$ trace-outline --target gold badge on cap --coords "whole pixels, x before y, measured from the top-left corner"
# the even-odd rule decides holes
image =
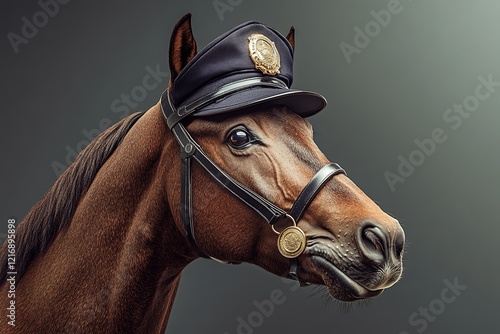
[[[256,33],[248,37],[249,41],[249,48],[250,56],[255,65],[255,68],[259,70],[263,73],[269,75],[275,75],[280,73],[280,56],[274,42],[267,37],[261,34]]]

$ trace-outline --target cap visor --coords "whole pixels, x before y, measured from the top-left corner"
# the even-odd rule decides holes
[[[208,116],[237,111],[252,111],[282,105],[286,106],[296,113],[303,117],[307,117],[311,116],[325,108],[327,101],[323,96],[317,93],[292,89],[282,89],[263,87],[255,87],[253,88],[240,91],[220,99],[200,109],[194,116]]]

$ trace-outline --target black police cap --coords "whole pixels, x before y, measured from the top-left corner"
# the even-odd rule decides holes
[[[293,81],[293,48],[285,37],[272,28],[258,22],[248,22],[238,26],[222,35],[207,45],[197,54],[188,63],[175,78],[171,85],[168,98],[175,117],[171,121],[176,122],[191,115],[198,116],[206,116],[238,111],[249,111],[258,110],[279,105],[284,105],[303,117],[308,117],[322,110],[327,104],[326,99],[318,93],[294,89],[290,88]]]

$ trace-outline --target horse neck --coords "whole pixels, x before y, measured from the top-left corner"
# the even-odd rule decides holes
[[[97,174],[91,186],[80,202],[68,230],[58,236],[41,261],[37,261],[21,282],[32,294],[43,293],[49,299],[44,301],[51,309],[73,310],[64,317],[89,332],[122,332],[155,333],[164,332],[182,270],[195,257],[171,212],[172,203],[167,203],[167,182],[178,181],[177,145],[167,130],[157,105],[148,111],[129,132],[120,145]],[[34,308],[43,313],[43,306]],[[62,293],[68,298],[60,298]]]

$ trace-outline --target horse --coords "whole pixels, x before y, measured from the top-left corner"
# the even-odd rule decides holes
[[[323,98],[312,93],[288,90],[295,42],[293,26],[286,37],[268,27],[254,23],[245,25],[218,39],[198,54],[189,13],[173,29],[169,51],[170,81],[162,99],[146,111],[133,114],[111,126],[88,145],[15,229],[15,273],[7,269],[8,241],[1,248],[0,289],[1,308],[5,310],[15,304],[14,319],[0,322],[1,333],[161,333],[165,331],[183,269],[199,257],[213,258],[226,263],[252,263],[278,276],[295,279],[302,284],[325,285],[333,298],[347,302],[374,297],[397,282],[401,276],[405,234],[397,220],[385,212],[347,177],[343,168],[330,162],[314,142],[312,127],[304,110],[324,108]],[[209,55],[219,49],[229,58],[228,44],[250,42],[250,55],[240,56],[232,62]],[[214,92],[214,80],[201,81],[199,68],[205,69],[205,77],[220,69],[225,83]],[[197,108],[181,108],[178,95],[201,91],[203,98],[186,99]],[[239,62],[256,66],[238,73],[237,85],[229,67]],[[235,35],[251,28],[263,32],[244,41]],[[222,113],[203,109],[219,103],[234,103]],[[181,79],[192,82],[180,92]],[[16,299],[7,298],[14,285]]]

